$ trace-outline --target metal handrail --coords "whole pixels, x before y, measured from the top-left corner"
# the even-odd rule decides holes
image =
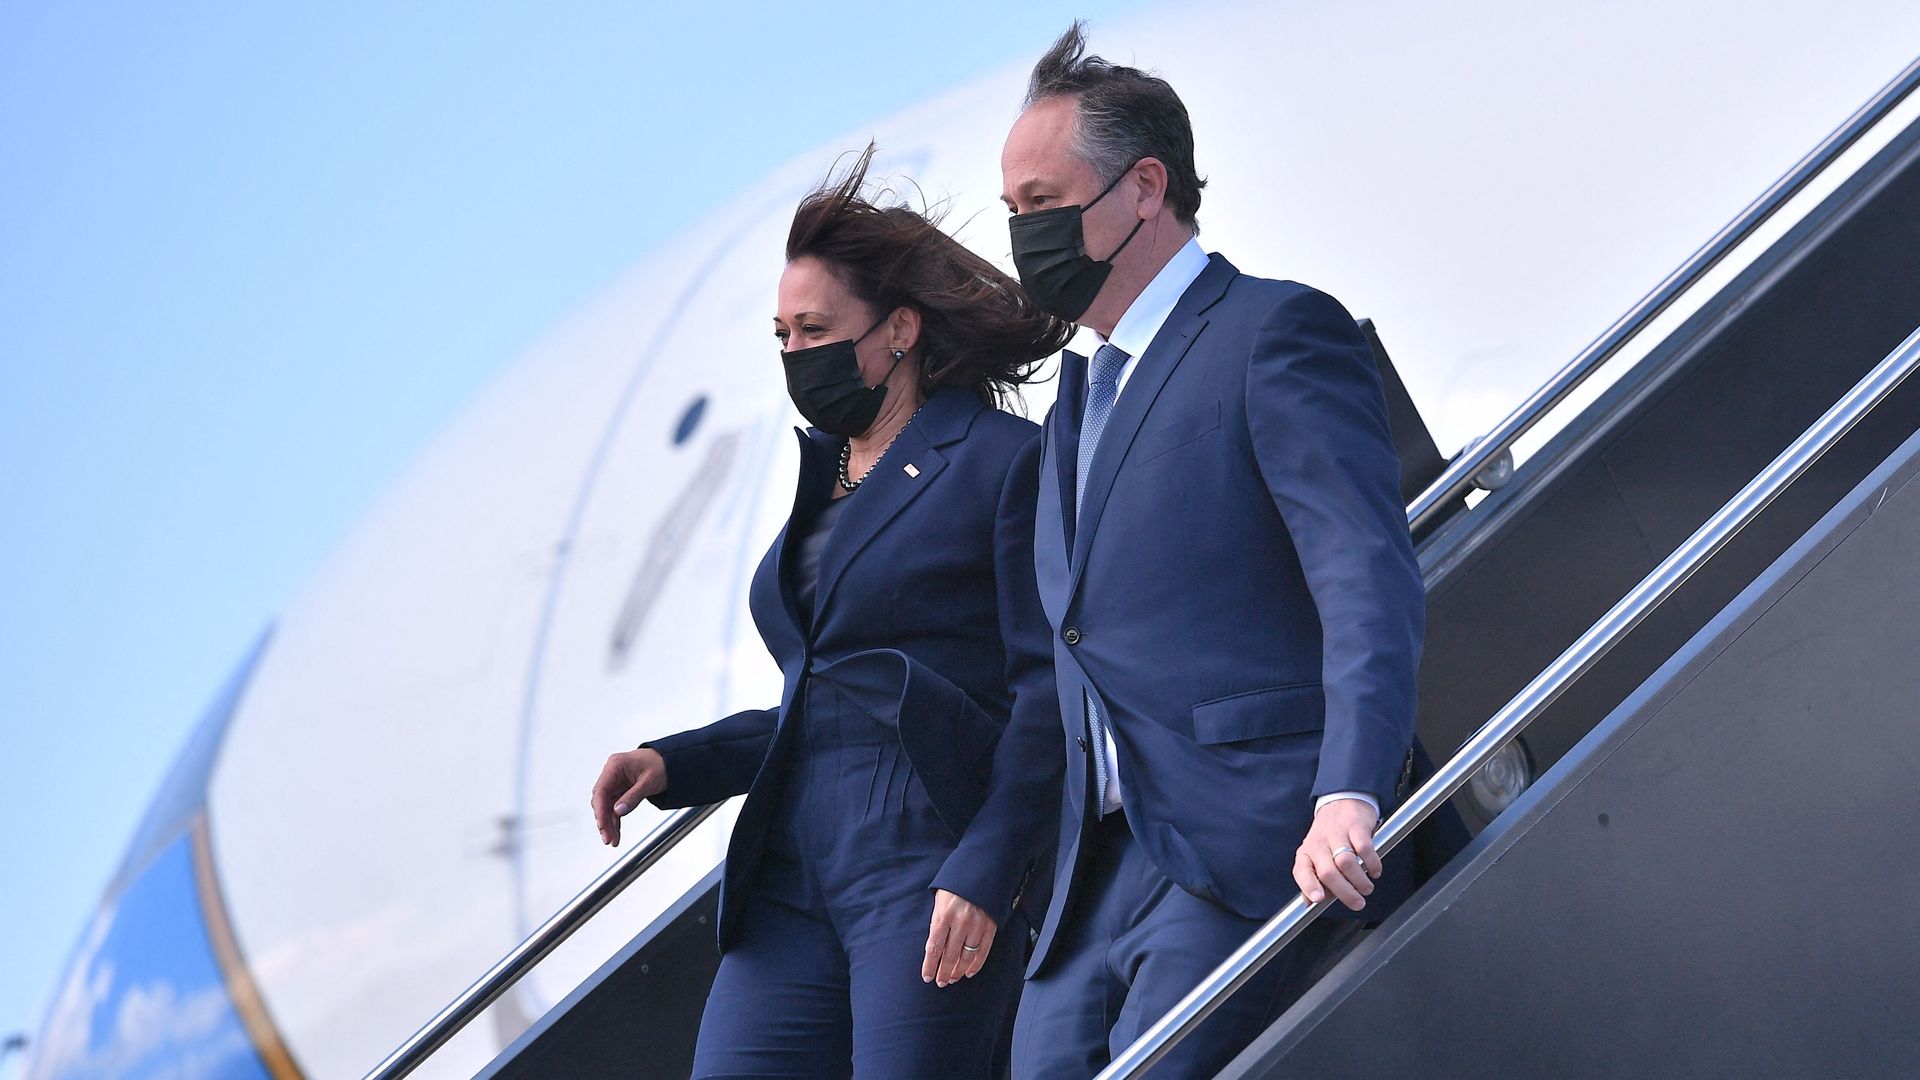
[[[637,845],[607,869],[369,1073],[365,1080],[397,1080],[408,1075],[587,921],[721,807],[721,803],[676,810],[654,827]]]
[[[1640,331],[1763,224],[1825,168],[1920,85],[1919,57],[1822,141],[1687,260],[1504,419],[1492,432],[1467,448],[1407,508],[1409,527],[1418,530],[1439,512],[1442,507],[1473,484],[1477,476],[1538,423],[1546,413],[1572,393]]]
[[[1451,760],[1413,794],[1376,835],[1376,848],[1383,855],[1392,850],[1492,757],[1698,570],[1920,365],[1920,327],[1916,330],[1575,642],[1481,727]],[[1287,905],[1099,1074],[1096,1080],[1118,1080],[1140,1076],[1254,975],[1334,901],[1330,898],[1313,905],[1301,894]]]

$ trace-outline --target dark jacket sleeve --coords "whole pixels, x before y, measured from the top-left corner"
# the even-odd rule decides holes
[[[1392,443],[1381,385],[1368,348],[1352,317],[1330,296],[1302,287],[1277,303],[1256,337],[1248,373],[1247,422],[1259,468],[1291,539],[1321,621],[1326,719],[1314,796],[1347,790],[1369,792],[1387,807],[1413,735],[1415,687],[1424,623],[1424,590],[1400,498],[1398,458]]]
[[[994,536],[995,576],[1008,682],[1013,696],[1012,714],[995,748],[987,797],[930,887],[950,891],[979,906],[1003,927],[1022,881],[1036,859],[1047,863],[1058,832],[1058,810],[1065,758],[1048,625],[1039,600],[1033,556],[1034,524],[1041,440],[1036,436],[1015,456],[1002,489]]]
[[[777,726],[778,709],[741,711],[706,726],[640,744],[660,752],[665,762],[667,789],[648,800],[663,810],[714,803],[747,792],[767,753]]]

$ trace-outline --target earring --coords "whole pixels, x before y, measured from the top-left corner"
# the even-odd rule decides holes
[[[905,350],[899,349],[892,349],[892,356],[896,363],[902,361],[906,355]]]

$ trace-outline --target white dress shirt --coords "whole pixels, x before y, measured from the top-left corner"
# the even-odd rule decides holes
[[[1179,300],[1210,263],[1208,257],[1196,239],[1190,239],[1161,269],[1118,320],[1110,336],[1095,335],[1128,355],[1118,377],[1115,402],[1116,408],[1139,358],[1150,346],[1172,313]],[[1124,799],[1121,770],[1112,733],[1114,717],[1104,714],[1106,722],[1107,759],[1109,768],[1105,811],[1110,813],[1120,808]],[[1315,803],[1316,811],[1328,802],[1343,798],[1354,798],[1364,801],[1378,813],[1378,802],[1368,793],[1345,791],[1322,795]],[[1092,364],[1088,364],[1089,391]]]

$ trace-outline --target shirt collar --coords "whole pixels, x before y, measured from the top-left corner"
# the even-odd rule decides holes
[[[1119,348],[1133,358],[1143,355],[1172,313],[1180,298],[1210,263],[1208,257],[1195,238],[1185,243],[1160,270],[1118,320],[1111,336],[1103,339]]]

